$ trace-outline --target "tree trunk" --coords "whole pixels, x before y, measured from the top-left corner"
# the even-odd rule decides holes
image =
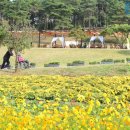
[[[89,20],[89,29],[91,27],[90,24],[90,17]]]
[[[15,52],[15,72],[18,72],[18,63],[17,58],[18,54],[19,53]]]
[[[40,30],[39,32],[39,38],[38,47],[40,47],[40,41],[41,43],[40,34]]]
[[[83,42],[81,38],[81,44],[80,48],[82,48],[82,44]]]

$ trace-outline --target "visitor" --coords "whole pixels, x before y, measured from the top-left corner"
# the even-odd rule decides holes
[[[7,52],[5,54],[3,58],[3,62],[1,66],[1,69],[3,69],[7,67],[10,67],[10,60],[9,62],[10,56],[13,56],[13,51],[12,53],[13,49],[14,48],[9,48]]]
[[[18,63],[19,63],[21,68],[29,68],[29,61],[24,59],[21,55],[20,52],[17,57]]]

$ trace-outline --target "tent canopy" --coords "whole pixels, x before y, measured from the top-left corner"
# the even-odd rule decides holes
[[[53,38],[51,42],[51,47],[52,45],[52,44],[58,40],[59,39],[61,41],[63,49],[65,46],[65,40],[63,36],[61,37],[53,37]]]
[[[103,46],[104,42],[104,37],[102,36],[93,36],[90,38],[89,47],[90,49],[90,42],[92,42],[96,39],[98,38],[102,44]]]
[[[104,44],[104,37],[102,36],[92,36],[90,40],[90,42],[92,42],[96,39],[98,38],[102,44],[103,42]]]

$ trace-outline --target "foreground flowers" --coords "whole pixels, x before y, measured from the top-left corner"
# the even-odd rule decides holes
[[[4,76],[0,78],[0,129],[15,130],[48,130],[52,129],[61,130],[70,129],[79,130],[83,129],[88,130],[115,130],[130,129],[130,77],[101,77],[89,76],[73,77],[51,76],[20,76],[16,77]]]

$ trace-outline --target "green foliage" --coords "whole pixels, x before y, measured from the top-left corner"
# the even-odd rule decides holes
[[[104,59],[100,62],[113,62],[113,59]]]
[[[119,24],[124,23],[128,23],[129,18],[125,13],[124,9],[125,3],[125,1],[121,0],[69,0],[12,0],[14,1],[6,0],[1,0],[0,3],[0,18],[8,19],[11,26],[18,25],[20,30],[26,23],[31,23],[31,25],[36,27],[38,30],[57,29],[69,29],[73,27],[76,27],[81,26],[82,28],[101,27],[108,26],[108,25],[117,23]]]
[[[115,62],[113,63],[124,63],[126,61],[123,59],[118,59],[113,61]]]
[[[21,29],[21,27],[22,27],[26,24],[28,23],[29,19],[29,2],[27,2],[24,0],[16,0],[12,1],[13,2],[9,1],[7,2],[6,0],[4,7],[3,15],[6,19],[7,17],[9,21],[9,23],[11,26],[18,25],[19,25],[19,29]]]
[[[84,61],[76,60],[78,61],[73,61],[73,64],[85,64],[85,62]]]
[[[70,31],[69,36],[71,37],[73,37],[77,40],[75,41],[79,40],[83,40],[87,37],[85,33],[82,28],[78,27],[79,28],[74,28]]]
[[[130,61],[130,58],[126,58],[126,61]]]
[[[101,33],[101,35],[105,35],[103,36],[108,35],[114,35],[114,36],[116,39],[118,43],[124,45],[122,44],[126,43],[130,30],[130,25],[126,24],[119,24],[121,25],[116,24],[111,26],[110,26],[104,29]]]
[[[60,62],[50,62],[52,63],[44,64],[44,67],[58,67],[60,64]]]
[[[55,64],[59,65],[61,63],[57,62],[52,62],[48,64]]]
[[[29,29],[28,28],[24,28],[23,31],[19,32],[18,30],[17,32],[17,25],[16,27],[12,29],[15,31],[11,32],[13,31],[8,32],[8,39],[7,37],[5,45],[9,48],[13,48],[13,49],[15,53],[15,71],[17,72],[18,67],[18,63],[17,58],[18,52],[22,51],[27,48],[30,48],[31,46],[31,34]]]
[[[93,61],[88,63],[91,65],[100,64],[100,62]]]
[[[35,67],[36,65],[36,63],[30,63],[31,68],[32,67]]]
[[[6,42],[6,45],[9,47],[13,48],[16,54],[20,51],[24,50],[24,49],[32,47],[31,46],[31,33],[29,29],[25,28],[24,27],[23,31],[19,32],[19,31],[16,30],[18,29],[13,29],[16,31],[10,32],[9,31],[8,42]]]
[[[1,21],[0,24],[0,45],[3,44],[4,44],[4,42],[8,35],[7,30],[8,32],[8,26],[9,28],[7,21]]]
[[[67,66],[80,66],[85,64],[85,62],[84,61],[76,60],[76,61],[71,62],[73,63],[67,63]]]

